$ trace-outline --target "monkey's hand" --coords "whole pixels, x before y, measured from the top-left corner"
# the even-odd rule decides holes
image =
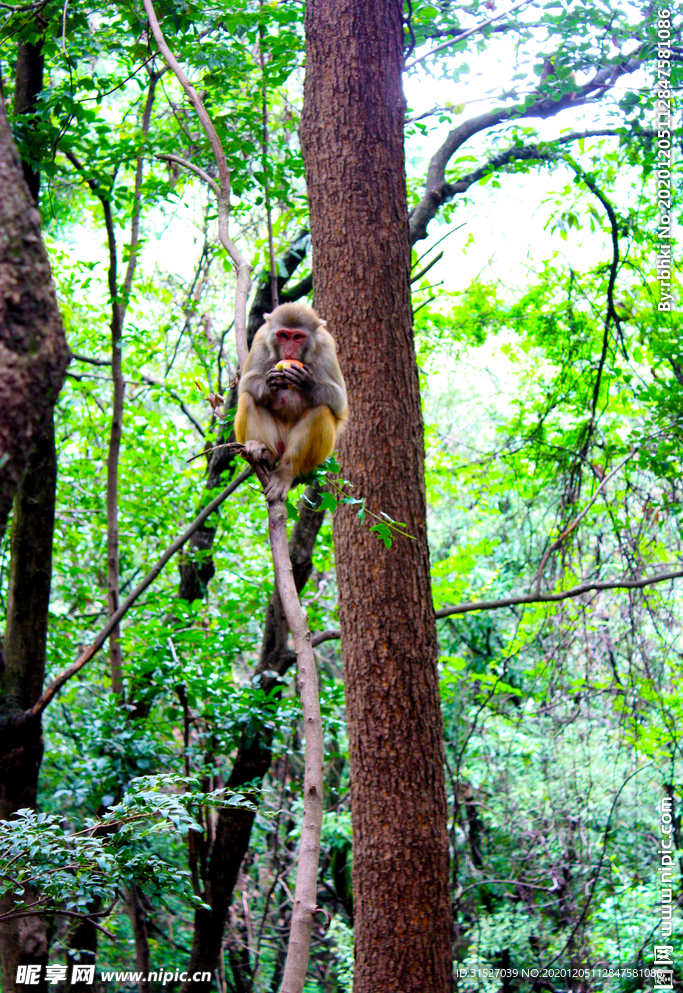
[[[265,380],[267,386],[271,392],[275,392],[280,389],[285,389],[289,385],[285,374],[285,370],[280,370],[273,366],[266,374]]]
[[[306,396],[310,395],[314,389],[315,383],[307,367],[293,366],[286,367],[281,373],[285,377],[286,385],[293,387]]]

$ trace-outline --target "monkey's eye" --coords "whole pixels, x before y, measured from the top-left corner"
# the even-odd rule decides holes
[[[300,341],[304,339],[304,335],[300,333],[297,333],[293,335],[293,339],[296,341]]]

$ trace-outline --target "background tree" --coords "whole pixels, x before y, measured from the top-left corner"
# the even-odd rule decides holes
[[[43,745],[40,718],[24,721],[22,714],[40,695],[45,667],[56,473],[53,408],[64,379],[68,354],[47,257],[41,237],[40,216],[36,207],[40,177],[25,161],[21,169],[3,105],[0,109],[0,408],[0,536],[4,531],[14,492],[18,489],[12,535],[12,567],[8,578],[6,623],[0,649],[0,817],[5,818],[20,807],[34,807]],[[47,939],[39,918],[5,924],[1,950],[3,983],[9,988],[19,962],[29,957],[41,962],[47,961]],[[14,113],[31,113],[42,84],[42,58],[39,43],[19,46]]]

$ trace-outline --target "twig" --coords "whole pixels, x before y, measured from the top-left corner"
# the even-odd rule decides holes
[[[636,448],[625,457],[618,464],[609,474],[604,477],[591,498],[579,515],[575,518],[561,535],[555,541],[546,552],[542,559],[538,569],[536,585],[536,594],[539,595],[543,571],[548,559],[553,552],[557,550],[565,539],[576,528],[607,484],[614,476],[636,453],[638,449]]]
[[[410,282],[412,284],[424,276],[444,255],[444,251],[443,250],[437,254],[434,259],[424,266],[423,269],[414,275],[411,275]]]
[[[208,447],[197,454],[187,459],[188,464],[204,456],[212,454],[217,451],[224,450],[230,450],[234,454],[242,454],[242,450],[243,446],[236,442],[230,442]]]
[[[170,559],[202,525],[221,504],[229,496],[251,475],[251,470],[244,470],[215,498],[207,505],[188,527],[168,548],[150,571],[119,607],[115,614],[111,616],[93,643],[84,650],[76,661],[53,680],[33,706],[22,715],[26,721],[41,714],[63,685],[84,667],[86,663],[92,659],[102,646],[113,629],[139,597],[156,578]]]
[[[485,600],[468,602],[438,609],[434,614],[439,619],[470,612],[502,609],[508,607],[527,604],[558,602],[579,596],[587,592],[618,589],[639,589],[683,577],[683,569],[636,580],[621,579],[613,581],[604,581],[588,582],[558,593],[528,594],[493,600]],[[339,629],[327,629],[312,636],[312,646],[316,647],[326,641],[339,639],[341,635]]]
[[[214,126],[199,96],[169,48],[161,31],[155,12],[152,0],[142,0],[147,14],[152,32],[161,53],[183,87],[201,122],[211,146],[219,173],[220,187],[213,181],[209,182],[217,196],[218,210],[219,240],[230,256],[236,269],[237,281],[235,300],[235,326],[238,356],[240,367],[244,366],[248,353],[246,326],[246,304],[249,291],[251,266],[241,254],[229,236],[230,188],[230,176],[222,144]],[[193,171],[197,172],[197,168],[193,166]]]
[[[180,395],[166,384],[144,373],[139,373],[140,379],[148,385],[162,389],[171,397],[176,400],[180,408],[201,435],[204,436],[205,432],[201,425],[186,406]]]
[[[404,68],[406,71],[435,54],[477,33],[496,21],[512,13],[520,8],[530,2],[530,0],[523,0],[506,11],[502,12],[474,27],[462,33],[439,45],[424,55],[410,61],[405,64]]]

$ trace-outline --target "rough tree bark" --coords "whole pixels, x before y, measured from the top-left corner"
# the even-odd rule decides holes
[[[399,537],[388,550],[357,519],[353,508],[341,508],[335,514],[335,540],[350,752],[354,853],[355,993],[446,993],[452,986],[448,854],[441,717],[436,668],[437,640],[431,592],[426,527],[423,432],[409,290],[409,238],[403,148],[404,99],[401,86],[403,55],[403,0],[309,0],[306,7],[306,75],[301,135],[309,197],[316,306],[336,336],[350,401],[350,425],[340,444],[342,474],[369,509],[405,523],[414,540]]]
[[[64,336],[49,265],[41,238],[40,217],[25,183],[3,104],[0,100],[0,538],[4,531],[12,500],[26,468],[28,458],[62,385],[69,354]]]
[[[45,666],[57,470],[52,407],[62,383],[68,356],[40,231],[38,212],[34,206],[39,194],[40,174],[28,161],[20,164],[29,189],[24,185],[4,112],[0,107],[0,398],[0,446],[9,435],[17,445],[4,467],[0,456],[0,492],[5,483],[4,507],[8,507],[7,492],[25,464],[26,470],[15,500],[4,641],[5,669],[0,675],[0,818],[9,818],[18,808],[35,807],[42,750],[41,717],[17,725],[17,718],[37,700],[41,693]],[[14,991],[17,964],[47,962],[46,924],[40,916],[7,922],[1,934],[2,990]],[[43,65],[42,44],[22,43],[18,45],[14,114],[31,114],[42,86]]]
[[[9,819],[18,808],[36,808],[37,785],[43,749],[40,716],[21,723],[14,723],[40,697],[45,669],[47,624],[51,576],[51,559],[57,468],[51,410],[31,456],[29,467],[16,498],[13,519],[7,614],[4,638],[6,669],[0,676],[0,819]],[[2,965],[2,990],[10,993],[15,989],[16,967],[20,964],[46,964],[48,950],[45,923],[40,916],[6,922],[0,933],[0,957]]]

